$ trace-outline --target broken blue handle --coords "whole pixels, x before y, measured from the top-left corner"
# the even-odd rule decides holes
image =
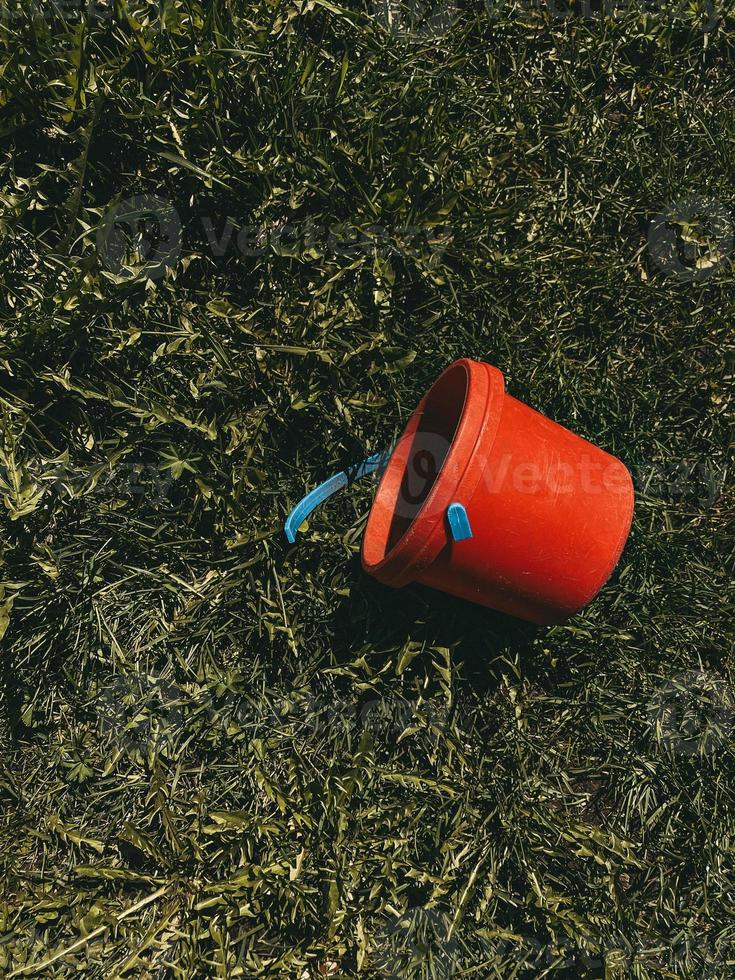
[[[286,538],[292,545],[295,541],[298,530],[313,511],[335,493],[355,481],[378,470],[384,470],[392,451],[387,450],[375,454],[358,464],[334,475],[307,494],[292,510],[286,519],[284,527]],[[461,541],[472,537],[471,526],[465,508],[461,503],[453,502],[447,509],[447,518],[450,534],[454,541]]]

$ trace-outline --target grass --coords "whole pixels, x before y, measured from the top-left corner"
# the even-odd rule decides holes
[[[69,5],[4,5],[1,19],[0,364],[2,547],[0,753],[0,972],[9,977],[450,977],[731,977],[734,963],[733,494],[727,476],[733,417],[733,19],[710,7],[563,16],[533,5],[468,6],[450,26],[388,32],[380,11],[355,3],[136,1],[74,14]],[[357,554],[373,487],[360,483],[321,510],[291,549],[281,533],[284,514],[315,482],[389,444],[437,372],[460,355],[498,364],[513,394],[623,458],[635,474],[637,502],[633,533],[615,577],[593,604],[566,625],[543,630],[417,587],[394,593],[363,576]]]

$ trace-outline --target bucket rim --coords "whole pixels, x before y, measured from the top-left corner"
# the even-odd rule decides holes
[[[451,540],[446,518],[447,507],[453,502],[469,502],[483,474],[499,425],[505,391],[504,377],[501,371],[488,363],[462,358],[447,366],[434,381],[411,416],[386,465],[369,514],[361,551],[362,565],[365,571],[387,585],[398,587],[413,582]],[[389,547],[389,537],[402,482],[411,453],[413,442],[430,399],[449,374],[460,371],[464,373],[464,399],[449,447],[427,496],[399,538]],[[476,451],[481,441],[483,452],[481,457]]]

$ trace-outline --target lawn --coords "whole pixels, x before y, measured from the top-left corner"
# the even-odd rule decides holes
[[[424,20],[376,0],[181,0],[27,4],[5,1],[0,12],[0,489],[2,493],[0,624],[0,975],[57,977],[476,978],[727,978],[735,974],[735,744],[732,442],[734,349],[735,19],[714,3],[562,6],[507,0],[430,7]],[[363,574],[358,553],[375,481],[360,481],[322,508],[289,546],[282,520],[306,491],[336,471],[392,444],[433,377],[463,355],[498,365],[512,394],[623,459],[635,477],[636,507],[632,534],[614,577],[591,605],[563,626],[540,628],[417,586],[392,591]]]

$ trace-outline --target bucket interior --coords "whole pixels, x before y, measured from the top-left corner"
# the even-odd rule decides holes
[[[463,365],[459,364],[445,371],[428,392],[420,416],[410,422],[391,457],[373,507],[374,515],[365,543],[365,555],[370,564],[382,561],[399,542],[419,514],[436,483],[456,435],[462,417],[468,389],[468,373]]]

